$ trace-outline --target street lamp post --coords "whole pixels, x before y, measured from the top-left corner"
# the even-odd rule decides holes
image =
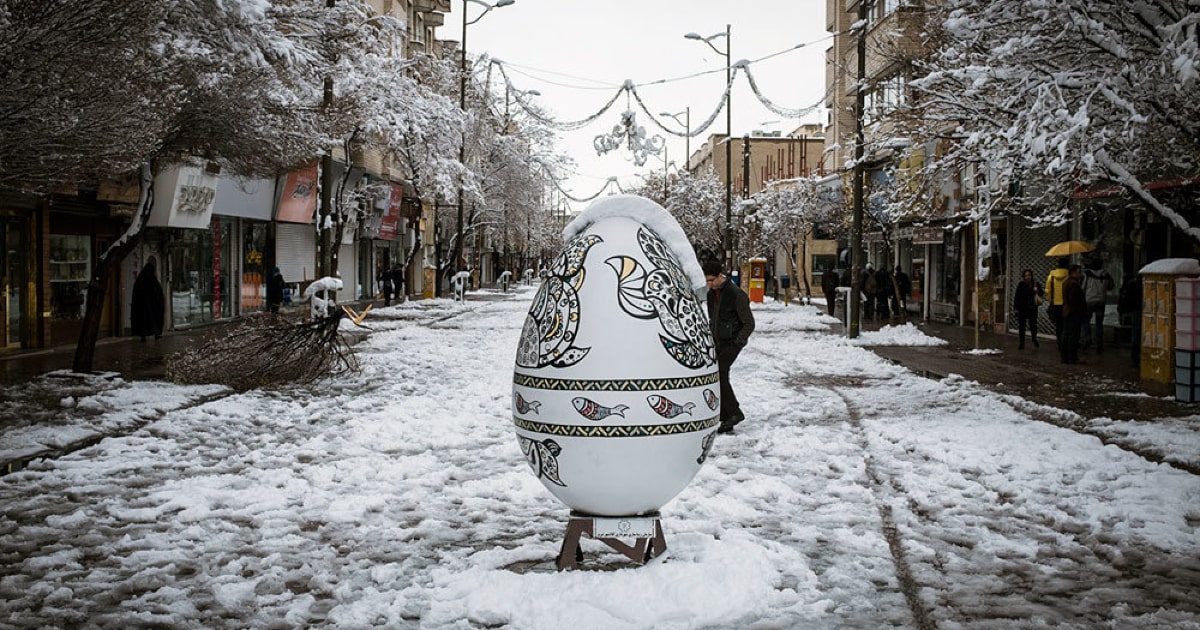
[[[669,117],[679,123],[679,116],[684,114],[684,120],[683,124],[685,128],[685,170],[690,170],[690,107],[688,107],[682,112],[672,113],[663,111],[659,115],[663,117]]]
[[[466,90],[468,81],[467,60],[467,27],[477,22],[493,9],[511,5],[516,0],[497,0],[494,5],[481,0],[463,0],[462,5],[463,16],[462,31],[462,38],[460,48],[460,109],[466,112]],[[457,220],[453,267],[455,271],[461,271],[464,242],[464,205],[463,201],[464,191],[460,177],[460,183],[457,202]],[[469,1],[484,7],[484,11],[473,20],[467,21],[467,5]],[[464,128],[459,154],[459,161],[465,170],[467,133]]]
[[[734,253],[732,247],[732,196],[731,147],[731,124],[732,90],[729,85],[731,80],[731,41],[730,25],[727,24],[725,32],[703,37],[694,32],[685,34],[686,38],[702,41],[718,54],[724,56],[726,61],[726,84],[728,92],[726,99],[726,112],[725,161],[726,171],[725,182],[726,186],[725,201],[725,230],[723,242],[726,258],[726,266],[731,270],[734,263]],[[724,37],[726,43],[725,52],[721,51],[710,42],[717,37]]]

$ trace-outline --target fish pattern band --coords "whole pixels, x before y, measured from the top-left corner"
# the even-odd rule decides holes
[[[560,379],[526,375],[518,373],[514,374],[513,381],[514,385],[536,389],[554,391],[575,391],[652,392],[658,390],[677,390],[712,385],[719,382],[719,372],[713,372],[693,377],[640,379]]]
[[[671,424],[609,426],[591,425],[566,425],[537,422],[514,417],[514,425],[518,428],[529,432],[568,437],[598,437],[609,438],[663,436],[704,431],[720,425],[720,416],[714,416],[709,418]]]

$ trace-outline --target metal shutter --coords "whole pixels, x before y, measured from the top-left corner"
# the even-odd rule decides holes
[[[295,283],[315,279],[315,230],[314,225],[278,222],[276,228],[276,262],[286,282]]]

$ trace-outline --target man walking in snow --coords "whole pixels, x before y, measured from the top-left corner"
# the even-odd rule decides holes
[[[719,262],[710,260],[702,266],[708,288],[707,305],[711,328],[715,343],[720,380],[720,399],[721,423],[717,433],[733,433],[733,426],[746,419],[730,383],[730,369],[755,327],[755,323],[747,294],[728,278]]]

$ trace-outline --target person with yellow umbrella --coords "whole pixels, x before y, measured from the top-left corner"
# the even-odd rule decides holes
[[[1069,257],[1063,256],[1058,258],[1056,269],[1051,270],[1044,284],[1048,315],[1053,325],[1057,344],[1061,353],[1063,347],[1063,337],[1064,329],[1063,312],[1064,296],[1063,287],[1068,277]]]
[[[1048,315],[1054,326],[1056,341],[1061,352],[1063,348],[1063,334],[1064,330],[1063,311],[1063,286],[1069,275],[1068,269],[1070,262],[1069,256],[1073,254],[1089,252],[1095,249],[1093,245],[1082,241],[1071,240],[1057,243],[1044,254],[1048,257],[1058,257],[1056,268],[1050,272],[1044,285]]]

